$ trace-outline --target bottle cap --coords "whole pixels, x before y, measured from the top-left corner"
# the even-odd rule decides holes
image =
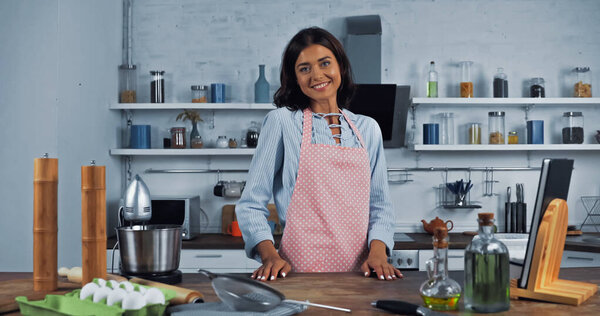
[[[494,218],[494,213],[479,213],[478,216],[480,222],[482,226],[493,226]]]
[[[446,227],[436,227],[434,230],[434,246],[438,248],[446,248],[448,247],[448,243],[447,239],[448,235],[448,231]]]

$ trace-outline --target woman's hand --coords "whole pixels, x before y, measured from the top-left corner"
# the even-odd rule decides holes
[[[364,274],[365,277],[369,277],[372,269],[377,275],[378,279],[383,280],[394,280],[398,278],[402,278],[403,276],[401,272],[390,264],[387,262],[386,248],[385,244],[379,240],[372,240],[370,250],[367,260],[361,265],[361,270]]]
[[[284,278],[291,270],[290,264],[281,258],[270,240],[266,240],[259,243],[256,247],[261,257],[262,265],[256,270],[255,270],[250,278],[262,281],[275,281],[279,275]]]

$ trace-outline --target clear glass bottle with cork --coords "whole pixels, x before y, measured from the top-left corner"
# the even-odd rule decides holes
[[[426,266],[429,279],[422,283],[419,290],[421,296],[424,302],[424,306],[431,309],[445,311],[457,309],[461,294],[461,287],[457,282],[448,276],[448,231],[446,227],[437,227],[434,231],[433,241],[434,257],[430,259],[426,262]]]
[[[435,69],[435,65],[434,61],[430,61],[430,69],[428,74],[427,91],[427,97],[434,98],[438,97],[438,74],[436,70]]]
[[[509,253],[507,247],[501,242],[494,237],[494,213],[479,213],[478,218],[479,228],[478,233],[465,250],[465,258],[464,305],[466,309],[477,312],[489,313],[509,310],[510,306]]]

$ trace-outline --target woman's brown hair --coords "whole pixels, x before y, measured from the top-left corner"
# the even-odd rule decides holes
[[[342,45],[330,32],[318,27],[310,27],[299,31],[290,41],[286,47],[282,57],[280,80],[281,85],[274,95],[274,103],[278,108],[285,107],[291,110],[302,110],[310,106],[310,100],[301,90],[297,83],[297,79],[295,73],[295,64],[300,53],[307,47],[314,44],[321,45],[329,49],[334,55],[340,67],[341,80],[341,84],[337,92],[337,103],[339,108],[346,108],[349,104],[354,92],[351,67]]]

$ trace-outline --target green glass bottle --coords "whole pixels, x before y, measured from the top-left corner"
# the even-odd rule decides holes
[[[434,61],[430,61],[430,70],[428,75],[427,90],[427,97],[431,97],[433,98],[438,97],[438,75],[436,71],[435,70],[435,65]]]
[[[509,310],[510,304],[509,253],[507,247],[501,242],[494,237],[494,213],[478,213],[479,229],[478,233],[467,247],[465,251],[465,260],[464,305],[467,310],[483,313],[489,313]]]

